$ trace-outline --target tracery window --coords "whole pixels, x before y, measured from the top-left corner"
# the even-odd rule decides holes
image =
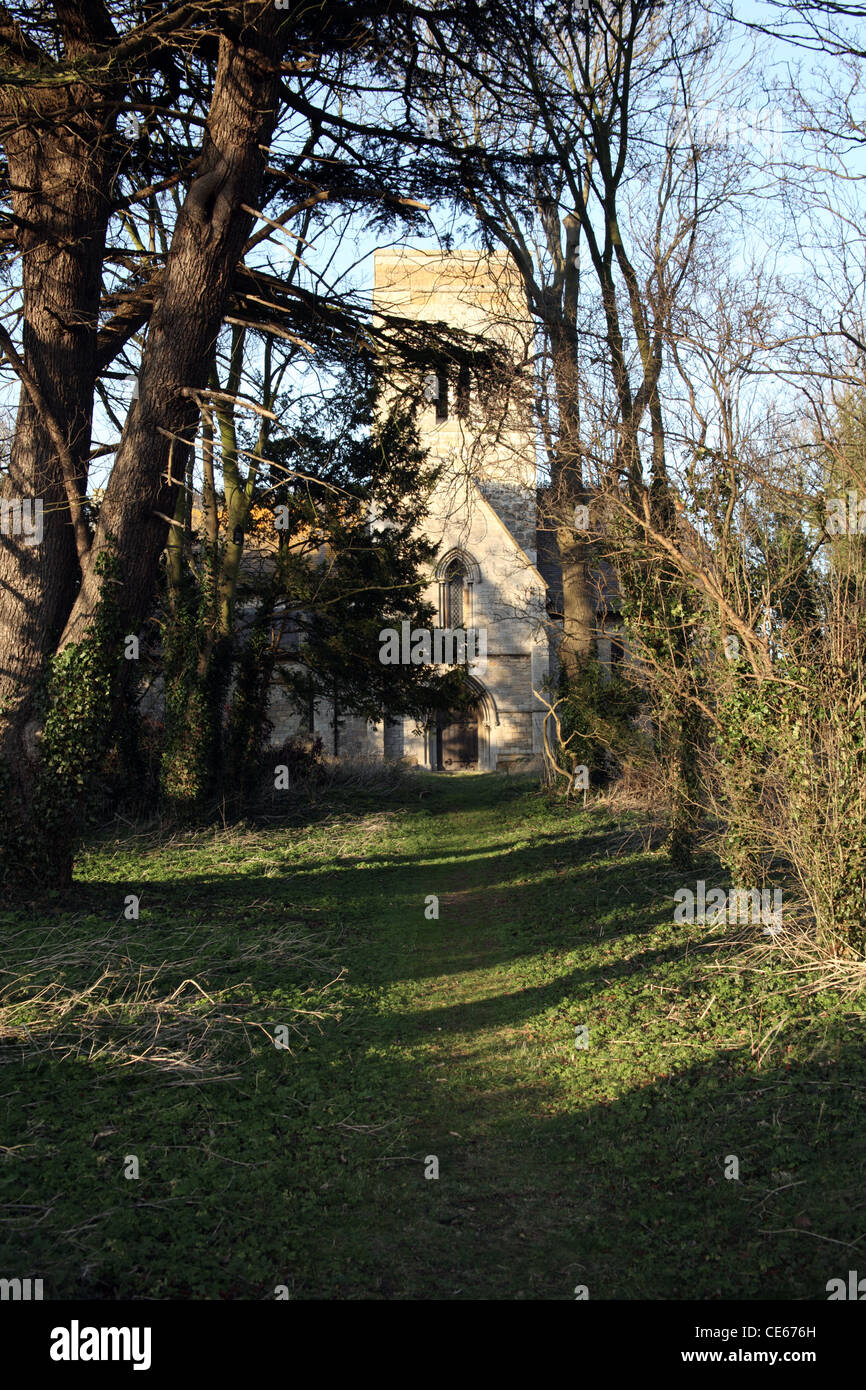
[[[449,414],[448,391],[448,379],[447,374],[444,370],[440,369],[433,372],[428,373],[424,380],[424,397],[427,402],[435,404],[435,414],[437,423],[447,419]]]
[[[444,575],[445,593],[445,611],[444,618],[446,627],[459,628],[464,625],[464,595],[467,576],[467,571],[465,565],[460,559],[455,557],[448,565]]]
[[[449,413],[448,390],[448,378],[446,372],[442,370],[437,372],[438,392],[435,403],[436,407],[436,418],[437,422],[441,422],[447,419]]]

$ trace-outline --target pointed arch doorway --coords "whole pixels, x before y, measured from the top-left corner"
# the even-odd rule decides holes
[[[474,697],[472,705],[467,709],[441,712],[436,721],[433,766],[435,770],[452,771],[476,769],[486,771],[495,769],[495,729],[499,723],[498,711],[494,699],[477,678],[470,676],[469,681]]]
[[[449,771],[466,770],[478,767],[479,747],[478,712],[475,707],[464,710],[441,712],[437,722],[436,758],[438,770]]]

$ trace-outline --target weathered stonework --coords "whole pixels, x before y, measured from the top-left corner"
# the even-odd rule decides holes
[[[449,626],[447,607],[455,563],[462,572],[462,626],[487,629],[487,669],[472,673],[477,696],[477,766],[483,770],[541,766],[543,708],[531,693],[548,677],[549,645],[545,607],[546,585],[536,566],[536,471],[533,432],[526,391],[519,374],[486,397],[483,382],[471,380],[458,405],[457,369],[443,365],[449,406],[444,419],[432,400],[422,413],[421,435],[432,459],[443,464],[443,475],[431,500],[425,531],[439,547],[425,596],[438,610],[438,626]],[[516,365],[530,354],[533,334],[517,278],[505,255],[485,256],[474,251],[443,253],[395,248],[375,252],[374,308],[466,330],[502,346]],[[340,720],[338,747],[340,754],[385,757],[434,768],[441,764],[444,732],[416,729],[415,719],[407,718],[384,727],[355,719]],[[323,704],[317,709],[314,729],[330,752],[334,748],[333,712]],[[302,721],[272,704],[275,744],[301,726]]]

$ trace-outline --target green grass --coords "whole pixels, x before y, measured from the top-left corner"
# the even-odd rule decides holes
[[[826,1299],[825,1282],[863,1264],[866,1215],[862,1110],[866,1087],[862,1008],[832,992],[803,998],[779,969],[752,970],[744,948],[703,927],[673,926],[673,890],[699,876],[723,883],[711,862],[687,879],[642,846],[629,821],[549,804],[526,779],[422,776],[387,797],[336,795],[326,812],[298,813],[286,822],[158,840],[142,836],[90,846],[71,896],[39,910],[0,912],[4,944],[0,982],[0,1164],[6,1197],[0,1229],[0,1277],[44,1277],[46,1297],[268,1299],[284,1284],[293,1298],[569,1299],[584,1284],[592,1299]],[[124,919],[124,898],[140,894],[140,920]],[[290,1051],[273,1047],[273,1028],[289,1025]],[[726,1155],[738,1156],[740,1181],[725,1180]],[[425,919],[425,898],[439,896],[439,920]],[[138,1157],[139,1179],[124,1178],[126,1155]],[[427,1156],[438,1158],[439,1180],[424,1178]],[[576,1026],[589,1027],[589,1048],[575,1047]]]

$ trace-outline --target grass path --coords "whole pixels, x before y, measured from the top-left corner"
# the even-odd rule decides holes
[[[862,1011],[838,998],[792,996],[782,976],[745,970],[741,947],[672,922],[673,891],[684,881],[624,823],[551,805],[517,778],[427,777],[382,802],[350,803],[293,826],[191,836],[164,846],[137,840],[96,846],[84,862],[75,913],[60,903],[52,920],[8,913],[2,928],[17,950],[49,959],[62,991],[39,997],[37,978],[11,992],[3,1018],[7,1077],[26,1082],[26,1099],[2,1086],[13,1203],[4,1221],[3,1270],[46,1277],[53,1296],[272,1298],[280,1285],[294,1298],[570,1299],[580,1285],[594,1298],[826,1298],[825,1282],[855,1268],[865,1237],[863,1105],[866,1088]],[[71,997],[103,962],[115,971],[87,1000]],[[130,891],[141,893],[141,921],[118,924],[118,906]],[[275,1048],[268,1036],[282,1020],[291,1026],[291,1052]],[[139,1156],[140,1178],[123,1179],[127,1155]],[[141,972],[164,962],[147,993]],[[430,895],[438,897],[438,920],[424,914]],[[724,882],[709,863],[697,875]],[[725,1178],[735,1156],[740,1179]],[[166,1044],[159,1054],[154,1015]]]

